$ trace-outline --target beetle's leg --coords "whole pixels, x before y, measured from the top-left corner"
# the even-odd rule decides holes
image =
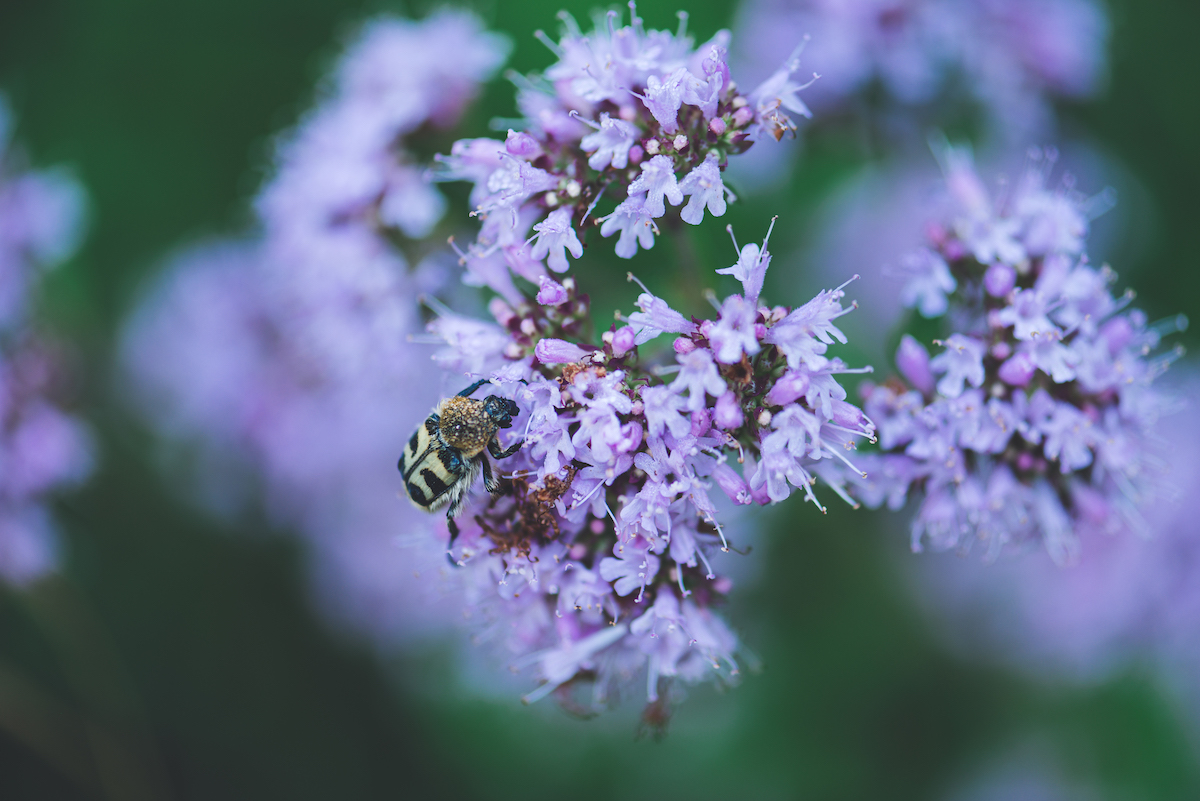
[[[447,522],[450,535],[450,539],[447,548],[446,557],[451,566],[456,568],[459,567],[451,552],[455,541],[460,532],[453,518],[454,508],[452,507],[447,513]]]
[[[478,388],[487,383],[490,383],[490,379],[481,379],[469,386],[469,387],[458,393],[458,397],[468,397],[475,392]]]
[[[491,455],[498,459],[506,458],[517,452],[523,446],[523,440],[518,440],[506,449],[501,450],[497,439],[494,437],[488,442],[488,450]]]
[[[501,486],[499,481],[494,477],[490,463],[484,454],[480,454],[478,458],[482,461],[482,469],[485,487],[489,493],[495,493],[499,491]]]

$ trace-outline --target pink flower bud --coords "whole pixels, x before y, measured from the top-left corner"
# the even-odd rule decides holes
[[[1019,352],[1001,364],[997,374],[1003,381],[1013,386],[1024,387],[1031,381],[1036,371],[1036,367],[1030,355],[1024,352]]]
[[[567,301],[568,297],[568,293],[564,286],[544,275],[539,277],[540,287],[536,297],[539,304],[550,306],[557,306]]]
[[[499,297],[494,297],[489,301],[488,308],[494,319],[502,326],[507,327],[508,323],[516,316],[516,313],[508,303]]]
[[[983,282],[986,290],[992,297],[1003,297],[1008,295],[1015,286],[1017,275],[1015,269],[1007,264],[995,263],[988,267],[985,273]]]
[[[807,393],[811,380],[806,372],[795,370],[789,370],[777,380],[775,384],[767,394],[765,400],[769,406],[785,406],[793,402]]]
[[[591,351],[587,351],[575,344],[559,339],[547,338],[539,341],[535,347],[535,355],[538,361],[544,364],[560,364],[577,362],[590,355]]]
[[[613,354],[618,358],[633,350],[635,346],[635,332],[631,326],[626,325],[614,332],[612,344]]]
[[[714,467],[711,475],[719,487],[731,500],[740,505],[746,505],[753,502],[749,487],[743,478],[728,464],[721,462]]]
[[[930,358],[928,352],[916,339],[909,335],[904,335],[896,354],[897,367],[906,380],[915,388],[926,395],[932,393],[935,383],[933,374],[930,367]]]
[[[723,430],[731,430],[740,427],[744,422],[744,414],[738,402],[736,394],[731,390],[723,394],[717,401],[715,407],[714,422],[717,427]]]
[[[528,159],[533,158],[540,154],[541,148],[537,141],[527,133],[519,132],[509,129],[506,140],[505,146],[508,153],[516,157]]]
[[[695,350],[696,346],[693,340],[688,337],[678,337],[673,344],[673,348],[676,353],[680,355],[684,355]]]
[[[723,135],[725,133],[727,126],[723,119],[718,117],[710,121],[709,125],[709,129],[714,135],[719,136]]]

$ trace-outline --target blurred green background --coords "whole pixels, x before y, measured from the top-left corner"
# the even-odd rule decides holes
[[[231,531],[177,500],[187,492],[153,470],[149,435],[116,404],[111,368],[114,337],[142,284],[171,249],[199,237],[242,229],[250,219],[248,201],[266,173],[273,135],[291,125],[313,98],[313,87],[356,22],[381,9],[422,16],[431,6],[340,0],[8,0],[0,5],[0,83],[17,113],[17,135],[40,165],[67,163],[83,179],[92,200],[91,234],[77,258],[49,277],[42,312],[79,347],[81,409],[97,431],[102,463],[90,485],[57,505],[67,553],[65,573],[23,594],[0,588],[0,799],[52,799],[699,798],[937,799],[1030,741],[1071,778],[1096,787],[1106,799],[1200,799],[1200,767],[1187,719],[1144,673],[1134,671],[1096,688],[1059,687],[956,661],[939,650],[908,597],[894,564],[907,546],[870,514],[837,508],[823,519],[809,506],[763,517],[770,541],[749,558],[762,560],[760,582],[740,588],[728,615],[764,666],[734,691],[692,690],[663,742],[635,738],[638,701],[601,720],[575,721],[547,703],[533,708],[462,689],[449,647],[380,656],[369,644],[329,630],[310,608],[301,546],[253,521]],[[1194,2],[1122,3],[1112,3],[1111,87],[1101,99],[1064,110],[1066,130],[1083,133],[1126,164],[1147,191],[1122,203],[1139,244],[1117,250],[1114,263],[1154,319],[1181,310],[1200,320],[1193,233],[1199,219],[1200,153],[1197,148],[1200,8]],[[804,221],[827,191],[870,155],[831,132],[811,140],[787,190],[743,204],[730,219],[751,240],[772,212]],[[510,65],[524,72],[544,66],[550,57],[530,33],[556,27],[554,4],[512,0],[475,7],[516,43]],[[464,126],[481,132],[490,116],[512,116],[512,89],[498,80]],[[691,31],[702,38],[731,21],[732,6],[710,1],[690,3]],[[695,239],[706,268],[728,263],[722,229],[713,226]],[[673,27],[675,4],[643,3],[639,10],[653,26]],[[777,232],[776,253],[801,244],[802,224]],[[585,18],[590,2],[561,4]]]

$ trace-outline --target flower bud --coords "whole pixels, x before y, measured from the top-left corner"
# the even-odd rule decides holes
[[[992,297],[1006,297],[1015,287],[1017,277],[1016,270],[1007,264],[996,263],[989,266],[985,273],[983,281],[986,290]]]
[[[576,345],[561,339],[547,338],[539,341],[535,347],[535,356],[542,364],[558,364],[578,362],[591,353]]]
[[[540,154],[541,148],[536,139],[527,133],[519,132],[509,129],[505,143],[505,147],[508,153],[516,157],[528,159],[534,158]]]
[[[1013,386],[1022,387],[1027,386],[1032,379],[1036,371],[1036,367],[1030,355],[1025,352],[1019,352],[1007,360],[999,367],[998,376],[1006,383]]]
[[[730,430],[738,428],[744,423],[744,414],[738,402],[736,394],[731,390],[725,393],[718,399],[715,407],[714,422],[717,427],[723,430]]]
[[[540,286],[536,298],[538,303],[547,306],[557,306],[567,301],[568,297],[568,293],[564,286],[544,275],[539,277]]]
[[[614,356],[619,358],[632,351],[635,346],[635,332],[631,326],[626,325],[615,332],[613,336],[612,347]]]
[[[930,358],[928,352],[916,339],[909,335],[905,335],[902,339],[896,355],[897,367],[906,380],[915,388],[924,394],[931,394],[935,384],[933,374],[930,367]]]

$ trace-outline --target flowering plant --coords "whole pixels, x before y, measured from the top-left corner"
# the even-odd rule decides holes
[[[820,507],[812,487],[829,462],[852,465],[842,452],[849,438],[873,439],[874,426],[847,398],[836,377],[852,370],[826,352],[831,343],[845,340],[834,321],[847,312],[841,288],[824,292],[797,309],[764,305],[759,294],[770,258],[765,242],[742,247],[736,264],[719,272],[738,277],[744,290],[716,304],[716,319],[687,318],[644,287],[635,312],[590,344],[589,302],[571,277],[560,283],[544,277],[537,295],[514,306],[500,297],[491,302],[494,325],[444,312],[429,328],[447,343],[435,357],[448,371],[487,376],[522,408],[513,430],[523,432],[524,448],[504,465],[511,472],[501,492],[476,499],[461,516],[461,533],[449,546],[453,562],[467,570],[474,600],[521,665],[533,663],[542,684],[525,698],[532,701],[556,690],[565,701],[574,685],[590,684],[593,705],[603,705],[617,681],[645,668],[651,711],[660,708],[666,681],[675,676],[693,682],[707,675],[736,676],[737,639],[712,610],[732,586],[713,571],[710,553],[731,549],[710,491],[715,484],[734,505],[783,501],[797,489]],[[663,334],[675,334],[669,366],[642,359],[642,347]]]
[[[538,35],[560,59],[539,76],[519,79],[518,105],[524,114],[521,131],[510,129],[504,142],[487,138],[460,140],[442,161],[441,179],[472,181],[472,214],[483,221],[478,237],[460,256],[474,283],[488,286],[513,301],[516,297],[510,273],[536,283],[546,267],[560,274],[568,269],[567,253],[577,260],[584,253],[580,235],[590,226],[599,226],[603,238],[619,234],[615,253],[624,259],[652,246],[668,205],[684,205],[679,218],[692,225],[700,225],[706,210],[716,218],[726,213],[728,192],[720,176],[730,156],[744,152],[758,139],[770,136],[777,140],[796,128],[789,114],[810,115],[797,93],[805,87],[790,79],[798,64],[795,55],[750,93],[744,93],[731,77],[727,59],[728,31],[722,31],[696,49],[686,31],[687,15],[681,12],[678,32],[646,30],[631,1],[631,24],[617,28],[618,13],[611,11],[586,35],[569,15],[561,14],[566,29],[559,43]],[[605,196],[617,206],[605,216],[593,215]]]
[[[900,508],[911,491],[922,497],[912,527],[912,548],[969,549],[978,541],[992,558],[1009,543],[1039,541],[1060,564],[1075,559],[1083,531],[1147,531],[1139,509],[1154,495],[1160,463],[1150,447],[1152,428],[1173,403],[1152,382],[1182,350],[1154,356],[1164,334],[1187,325],[1182,316],[1149,326],[1143,313],[1127,308],[1133,296],[1113,297],[1109,288],[1116,276],[1108,267],[1092,267],[1085,252],[1089,202],[1068,180],[1056,191],[1045,185],[1055,162],[1054,153],[1034,152],[1031,166],[1010,189],[993,197],[981,182],[966,151],[948,148],[943,155],[947,184],[957,207],[952,219],[929,227],[929,245],[909,255],[902,264],[906,279],[901,301],[941,324],[935,357],[911,335],[903,337],[895,358],[901,376],[865,389],[866,408],[877,422],[882,454],[863,458],[868,477],[848,474],[865,503]]]

